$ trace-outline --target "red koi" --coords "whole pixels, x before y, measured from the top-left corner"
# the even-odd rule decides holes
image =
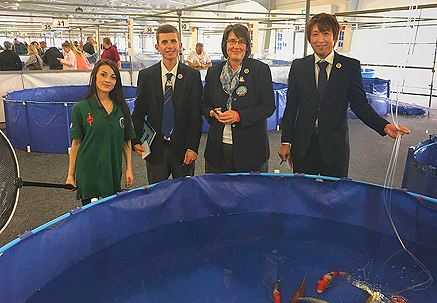
[[[304,296],[305,286],[305,277],[304,277],[299,287],[290,300],[291,303],[292,301],[292,299],[297,298],[302,297]],[[294,301],[297,302],[299,301]]]
[[[275,303],[281,303],[281,296],[279,290],[279,283],[280,283],[282,279],[279,279],[275,284],[273,288],[273,299]]]
[[[393,302],[398,303],[407,303],[407,299],[401,296],[391,296],[390,298]]]
[[[330,285],[332,280],[335,276],[341,275],[345,275],[346,273],[347,272],[339,271],[333,271],[326,274],[318,280],[317,285],[317,291],[319,294],[326,290]]]

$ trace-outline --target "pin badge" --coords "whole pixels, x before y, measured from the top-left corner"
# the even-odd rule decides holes
[[[177,78],[178,76],[178,79],[182,79],[183,77],[183,75],[182,74],[178,74]]]
[[[336,66],[336,68],[340,69],[342,65],[340,64],[342,63],[337,63]]]
[[[245,74],[248,74],[249,73],[249,69],[247,68],[245,68],[244,71]]]
[[[236,91],[237,96],[245,96],[247,92],[247,87],[245,86],[241,86],[237,88]]]
[[[244,78],[245,77],[241,76],[240,75],[239,82],[245,82]]]

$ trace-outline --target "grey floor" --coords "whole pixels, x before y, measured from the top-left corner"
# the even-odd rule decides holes
[[[26,231],[33,229],[81,205],[79,201],[75,200],[75,194],[61,189],[53,189],[33,187],[21,187],[19,199],[15,214],[7,228],[0,236],[0,247],[7,243]],[[378,134],[367,127],[360,120],[349,120],[351,153],[349,177],[353,179],[383,185],[388,165],[391,155],[394,141],[387,136],[383,138]],[[68,167],[68,154],[53,154],[31,153],[16,149],[22,179],[28,181],[64,183],[66,178]],[[437,134],[437,113],[433,112],[430,117],[399,116],[399,123],[411,129],[411,134],[402,139],[395,176],[394,187],[401,186],[406,157],[408,148],[428,138],[430,134]],[[269,162],[269,172],[279,169],[283,173],[291,172],[284,164],[280,166],[280,160],[277,154],[277,150],[280,144],[280,131],[269,132],[271,155]],[[135,182],[134,187],[140,187],[147,184],[144,161],[139,156],[133,155],[133,163]],[[195,174],[200,175],[204,174],[204,162],[203,153],[206,142],[206,134],[202,134]],[[4,124],[0,124],[0,128],[4,129]]]

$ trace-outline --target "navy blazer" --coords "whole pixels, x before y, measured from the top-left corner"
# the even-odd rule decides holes
[[[283,118],[283,125],[281,142],[291,143],[292,155],[294,159],[301,159],[306,156],[310,143],[316,118],[318,122],[319,143],[322,157],[325,162],[331,164],[348,162],[350,153],[347,114],[348,104],[360,120],[383,136],[385,135],[384,128],[389,122],[378,115],[368,103],[363,86],[360,63],[358,60],[340,55],[335,52],[334,60],[329,79],[321,99],[319,97],[315,80],[315,58],[313,54],[303,58],[294,60],[290,69],[288,82],[287,103]]]
[[[199,71],[189,67],[183,63],[179,62],[174,88],[173,100],[174,112],[174,131],[171,138],[171,149],[176,161],[182,163],[187,149],[192,150],[197,153],[201,134],[202,123],[201,112],[202,85]],[[138,76],[137,93],[137,97],[134,110],[132,114],[132,118],[137,137],[132,143],[139,144],[144,119],[147,115],[147,120],[157,133],[151,147],[151,154],[146,158],[149,162],[154,163],[159,162],[162,156],[163,136],[161,129],[163,110],[163,91],[161,73],[161,62],[140,71]]]
[[[240,116],[240,121],[232,124],[232,132],[234,161],[235,169],[241,172],[254,170],[269,159],[269,145],[267,133],[267,124],[266,119],[272,115],[276,108],[275,104],[272,80],[271,74],[269,66],[257,60],[244,57],[239,78],[239,84],[233,93],[232,109],[238,112]],[[209,115],[211,109],[221,107],[224,112],[226,109],[226,103],[228,96],[224,91],[219,78],[225,62],[222,62],[209,68],[207,74],[205,82],[203,101],[203,112],[210,126],[205,153],[205,160],[215,168],[220,169],[222,137],[224,125]],[[239,88],[244,89],[245,86],[247,93],[238,95],[236,92]]]

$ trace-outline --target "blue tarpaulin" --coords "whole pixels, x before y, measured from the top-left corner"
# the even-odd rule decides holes
[[[115,262],[130,262],[122,257],[132,248],[116,245],[121,241],[135,235],[180,222],[189,222],[197,219],[212,220],[218,216],[228,216],[234,214],[290,214],[342,223],[350,227],[368,230],[367,237],[372,233],[394,237],[394,232],[383,203],[383,187],[342,178],[335,182],[320,182],[302,175],[258,174],[245,175],[209,175],[165,181],[147,188],[139,188],[100,200],[90,205],[75,210],[33,231],[24,234],[18,239],[0,249],[0,302],[24,302],[56,277],[81,262],[89,256],[115,245],[121,250],[118,261],[101,259],[95,266],[113,266]],[[421,200],[402,190],[393,190],[391,194],[391,215],[404,242],[419,243],[428,249],[437,250],[437,231],[434,226],[437,221],[437,212],[426,205],[435,207],[435,200],[426,198]],[[200,239],[208,239],[208,228],[186,231],[177,237],[186,237],[195,243]],[[83,294],[90,292],[107,294],[114,289],[102,289],[96,284],[90,285],[91,289],[78,289],[68,283],[68,291]],[[153,238],[148,245],[137,243],[143,252],[154,250],[165,257],[167,251],[155,246]],[[117,272],[115,278],[119,281],[125,281],[129,287],[130,276],[123,276],[124,272]],[[319,257],[326,258],[334,252],[320,251]],[[343,230],[337,230],[337,239],[341,242]],[[236,240],[221,239],[224,246]],[[52,296],[62,299],[62,293],[54,292]],[[171,236],[163,234],[160,239],[168,237],[168,241],[173,241]],[[177,254],[173,257],[183,260],[185,256]],[[144,260],[144,264],[153,264],[153,260]],[[270,222],[261,222],[267,229]],[[312,226],[304,226],[306,230],[312,230]],[[347,244],[351,246],[358,244],[353,241]],[[190,285],[194,292],[197,285]],[[62,302],[69,302],[66,296]]]
[[[430,139],[421,142],[414,147],[409,148],[405,166],[404,174],[402,183],[402,187],[416,193],[426,195],[432,197],[437,198],[437,135],[433,135]]]
[[[31,151],[50,153],[67,153],[70,145],[69,129],[71,108],[74,103],[81,100],[87,92],[88,86],[54,86],[56,87],[37,88],[27,89],[13,92],[6,94],[4,99],[5,119],[8,136],[13,146],[26,151],[28,146]],[[133,103],[136,96],[136,88],[127,86],[123,88],[128,106],[133,110]]]

